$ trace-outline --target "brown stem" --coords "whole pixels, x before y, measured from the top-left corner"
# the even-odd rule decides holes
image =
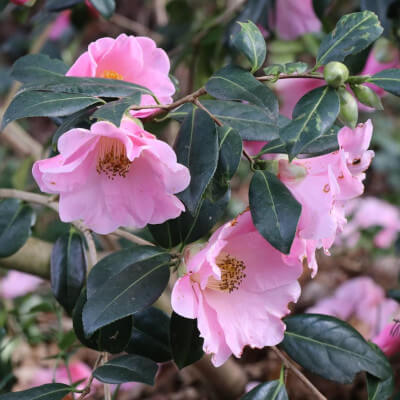
[[[271,348],[274,352],[281,360],[286,368],[291,370],[310,390],[315,396],[317,399],[322,400],[328,400],[302,373],[290,359],[276,347],[272,346]]]
[[[94,377],[93,373],[92,373],[86,385],[82,391],[79,398],[76,400],[82,400],[90,393],[91,387]],[[99,353],[99,354],[93,367],[93,371],[95,370],[101,361],[103,357],[103,353]]]

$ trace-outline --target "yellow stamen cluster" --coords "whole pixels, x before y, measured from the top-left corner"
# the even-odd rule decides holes
[[[101,73],[101,77],[103,78],[119,80],[123,80],[123,76],[115,71],[111,70],[106,70]]]
[[[221,269],[221,280],[218,280],[213,277],[209,278],[207,285],[207,287],[214,290],[225,291],[230,293],[235,290],[239,289],[241,283],[246,276],[244,272],[246,268],[244,262],[235,258],[230,256],[229,254],[225,254],[224,256],[218,257],[217,262],[218,267]]]
[[[126,156],[126,150],[124,144],[120,140],[107,137],[102,137],[99,142],[97,164],[96,169],[99,174],[105,173],[108,179],[114,180],[115,177],[118,176],[125,178],[129,170],[132,163]]]

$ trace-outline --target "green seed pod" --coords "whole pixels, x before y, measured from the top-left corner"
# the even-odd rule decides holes
[[[333,86],[331,87],[337,88],[342,85],[348,80],[349,76],[349,71],[346,65],[339,62],[331,61],[325,66],[324,71],[324,78],[328,85]]]
[[[381,101],[378,95],[372,89],[367,86],[355,84],[356,85],[351,85],[351,87],[357,99],[363,104],[376,109],[379,110],[383,110],[383,106]]]
[[[358,119],[358,106],[356,101],[354,97],[344,88],[339,88],[338,92],[340,100],[340,110],[339,117],[342,122],[346,125],[354,129],[356,126]]]

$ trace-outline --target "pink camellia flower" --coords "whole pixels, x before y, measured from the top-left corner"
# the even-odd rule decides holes
[[[293,195],[302,204],[302,210],[295,238],[289,257],[306,257],[315,275],[317,267],[313,253],[316,248],[323,247],[327,250],[331,247],[335,239],[336,233],[342,230],[346,220],[344,213],[344,206],[347,201],[361,195],[364,189],[363,182],[365,176],[364,172],[368,167],[375,153],[368,149],[373,129],[372,124],[369,119],[365,124],[360,124],[353,130],[344,126],[338,133],[339,150],[329,154],[311,158],[296,159],[290,164],[287,159],[279,159],[279,178],[286,185]]]
[[[360,199],[354,200],[354,204],[349,210],[345,210],[347,215],[353,215],[353,217],[349,223],[340,240],[342,242],[349,239],[351,243],[357,242],[359,237],[359,233],[361,229],[366,229],[371,227],[378,226],[383,228],[377,234],[374,238],[374,242],[377,247],[384,248],[390,247],[396,239],[400,231],[400,209],[383,200],[372,197],[366,197]]]
[[[60,194],[59,211],[61,220],[67,222],[82,219],[89,228],[100,234],[110,233],[120,226],[143,228],[147,223],[158,224],[179,216],[185,207],[174,194],[183,191],[189,184],[190,176],[188,169],[177,162],[176,155],[170,146],[144,130],[127,117],[121,123],[120,127],[104,121],[93,124],[89,130],[79,128],[70,130],[60,137],[58,144],[60,154],[54,157],[38,161],[33,165],[33,175],[41,190],[48,193]]]
[[[71,27],[71,19],[70,21],[71,14],[71,10],[65,10],[59,14],[52,24],[51,27],[49,34],[49,38],[53,40],[57,40],[61,38],[65,31]]]
[[[314,11],[312,3],[312,0],[304,0],[300,1],[296,0],[278,0],[276,4],[275,14],[269,24],[276,30],[279,37],[286,40],[291,40],[310,32],[319,32],[321,29],[321,23]]]
[[[334,316],[349,322],[353,324],[367,340],[371,340],[377,344],[387,355],[391,355],[400,350],[400,328],[398,333],[392,319],[400,313],[400,308],[397,302],[391,299],[385,297],[384,290],[369,277],[358,277],[345,282],[338,288],[332,296],[321,300],[315,305],[305,312],[322,314]]]
[[[169,77],[170,63],[167,54],[161,49],[156,47],[155,43],[152,39],[145,37],[137,37],[121,34],[116,39],[108,38],[102,38],[90,44],[87,51],[79,57],[66,74],[67,76],[90,77],[95,77],[122,80],[143,86],[152,91],[162,104],[166,104],[171,103],[175,88]],[[131,113],[137,117],[145,117],[155,112],[155,109],[146,109]],[[141,105],[155,105],[156,103],[152,96],[148,95],[142,95]]]
[[[0,280],[0,297],[8,299],[12,299],[29,293],[37,289],[43,282],[43,280],[35,276],[17,271],[11,270],[5,277]]]
[[[172,291],[172,306],[175,312],[187,318],[197,318],[198,327],[201,335],[204,339],[204,352],[212,354],[212,361],[215,366],[221,366],[232,353],[237,357],[241,356],[244,347],[248,345],[257,348],[275,345],[282,341],[285,328],[281,318],[289,313],[288,303],[297,301],[300,294],[300,286],[297,280],[302,272],[302,264],[298,261],[290,265],[286,263],[282,253],[271,246],[258,232],[252,222],[250,212],[246,211],[235,219],[219,228],[211,237],[205,247],[187,261],[186,274],[177,281]]]

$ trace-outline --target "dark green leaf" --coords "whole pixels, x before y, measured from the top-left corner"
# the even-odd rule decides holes
[[[92,113],[94,109],[93,107],[90,107],[79,111],[65,118],[63,122],[59,126],[54,134],[52,138],[52,145],[54,150],[58,149],[57,148],[57,144],[58,140],[62,134],[74,128],[80,128],[89,129],[90,127],[89,117]]]
[[[82,316],[83,308],[87,300],[86,293],[86,289],[84,289],[81,294],[78,300],[73,313],[73,326],[76,336],[83,345],[92,349],[100,351],[106,351],[112,353],[119,353],[124,350],[130,338],[133,324],[131,316],[126,317],[102,328],[97,331],[88,338],[85,335],[83,328],[83,318]]]
[[[238,51],[243,53],[251,63],[251,73],[256,72],[263,64],[265,60],[267,51],[265,40],[262,34],[259,29],[254,23],[249,20],[247,23],[239,22],[241,29],[237,34],[232,37],[232,44]]]
[[[114,14],[116,5],[115,0],[89,0],[91,4],[95,7],[104,18],[109,18]]]
[[[79,94],[54,93],[48,92],[26,91],[20,93],[14,98],[4,115],[2,123],[2,129],[9,123],[17,119],[29,117],[50,116],[64,116],[72,114],[91,105],[98,103],[104,103],[104,101],[98,98]]]
[[[320,20],[322,20],[328,8],[331,4],[334,1],[332,0],[314,0],[312,1],[313,5],[313,8],[315,12],[315,13]]]
[[[326,133],[333,125],[339,113],[340,107],[339,97],[334,89],[327,86],[317,88],[304,95],[296,105],[293,112],[293,120],[280,131],[281,140],[286,143],[290,159],[293,159],[295,156],[303,151],[305,147]]]
[[[270,116],[269,120],[275,120],[278,115],[278,101],[274,93],[268,87],[256,80],[252,74],[236,66],[228,65],[215,73],[208,81],[205,86],[208,93],[218,99],[223,100],[236,100],[247,101],[262,108],[269,111]]]
[[[0,395],[0,400],[62,400],[66,396],[72,391],[71,387],[64,384],[58,383],[53,383],[36,387],[28,390],[16,392]]]
[[[13,78],[21,82],[28,83],[36,79],[40,79],[44,80],[48,79],[50,75],[65,75],[68,70],[67,64],[60,60],[51,58],[43,54],[31,54],[20,58],[15,62],[12,68],[11,75]]]
[[[219,147],[219,153],[217,169],[207,189],[207,196],[214,201],[216,201],[223,197],[229,188],[229,184],[230,180],[233,176],[238,168],[242,153],[242,141],[239,134],[229,126],[224,126],[220,127],[217,127]]]
[[[400,289],[389,289],[387,293],[387,297],[391,298],[397,301],[398,302],[400,302]]]
[[[77,4],[81,3],[85,0],[48,0],[44,8],[48,11],[54,12],[59,11],[70,8]]]
[[[372,83],[380,87],[386,91],[393,94],[393,95],[400,96],[400,69],[386,69],[376,74],[369,78],[367,82]]]
[[[287,392],[284,384],[279,380],[269,382],[265,383],[259,385],[244,396],[243,396],[241,400],[288,400]]]
[[[290,252],[291,245],[293,241],[301,211],[301,206],[282,182],[273,174],[267,171],[256,171],[250,184],[249,195],[249,203],[253,222],[260,234],[273,246],[280,251],[286,254]]]
[[[85,282],[87,268],[83,240],[78,232],[71,230],[70,232],[61,236],[56,242],[52,251],[50,264],[51,268],[51,287],[54,295],[60,304],[64,307],[68,314],[72,314],[74,308]]]
[[[357,331],[345,322],[329,316],[314,314],[300,314],[284,318],[287,328],[284,339],[281,345],[291,358],[308,370],[327,379],[343,383],[351,383],[358,372],[365,371],[383,380],[388,379],[392,373],[391,367],[388,361],[382,354],[378,354],[363,338]]]
[[[343,61],[345,57],[351,54],[355,54],[360,52],[371,44],[382,34],[383,30],[377,17],[373,12],[366,11],[348,14],[341,17],[334,30],[328,35],[323,40],[320,47],[317,58],[317,66],[324,65],[331,61]]]
[[[185,243],[192,243],[207,234],[223,215],[230,198],[230,191],[228,190],[223,197],[215,202],[207,198],[202,198],[198,209],[194,217],[188,212],[184,212],[177,218],[158,225],[149,225],[149,228],[156,242],[163,247],[167,248],[171,248],[182,242]]]
[[[140,382],[153,385],[158,368],[157,364],[153,361],[137,355],[124,355],[113,359],[95,370],[93,374],[95,378],[102,382],[113,384],[119,384],[127,382]]]
[[[171,348],[174,362],[175,362],[179,369],[181,369],[197,361],[202,358],[203,354],[202,345],[203,347],[203,339],[199,336],[200,333],[197,327],[197,319],[189,319],[182,317],[174,312],[172,313],[171,319],[170,332]]]
[[[388,17],[388,10],[390,5],[397,2],[397,0],[361,0],[361,9],[366,10],[373,11],[378,17],[380,22],[384,28],[384,34],[388,37],[391,32],[391,21]],[[317,1],[319,0],[314,0]]]
[[[368,400],[386,400],[392,397],[394,387],[394,380],[392,375],[385,380],[381,380],[367,373],[366,375],[367,379]]]
[[[92,334],[100,328],[124,317],[131,315],[144,309],[155,302],[167,285],[169,277],[169,267],[170,255],[156,248],[142,246],[114,253],[106,257],[93,267],[88,277],[87,292],[88,299],[83,310],[83,322],[86,335]]]
[[[194,215],[198,208],[201,198],[216,170],[218,159],[218,137],[214,123],[207,113],[200,109],[194,108],[186,117],[181,126],[175,147],[178,162],[188,167],[191,177],[191,184],[182,192],[177,196],[185,203],[187,210]]]
[[[139,105],[141,100],[141,94],[142,93],[138,92],[133,95],[119,100],[108,103],[105,105],[100,107],[92,116],[92,118],[96,118],[100,120],[106,120],[112,122],[114,125],[119,126],[122,118],[127,110],[133,105]]]
[[[244,140],[266,141],[275,139],[279,137],[278,128],[276,118],[272,119],[270,113],[263,108],[248,104],[231,101],[207,100],[203,100],[202,104],[225,125],[229,126],[236,130]],[[182,120],[194,106],[186,104],[168,115],[178,120]]]
[[[169,332],[170,320],[169,316],[162,311],[153,307],[151,307],[135,314],[134,321],[134,325],[129,343],[128,344],[125,349],[127,353],[140,355],[151,359],[156,362],[164,362],[169,361],[172,357],[170,347]]]
[[[307,155],[309,157],[319,156],[320,155],[330,153],[339,149],[338,138],[337,140],[337,135],[340,129],[338,126],[335,125],[327,131],[321,136],[317,138],[312,141],[304,148],[303,147],[302,153]]]
[[[31,207],[23,205],[19,200],[13,199],[0,200],[0,257],[7,257],[19,250],[25,243],[31,234],[31,228],[35,220],[35,216]]]

